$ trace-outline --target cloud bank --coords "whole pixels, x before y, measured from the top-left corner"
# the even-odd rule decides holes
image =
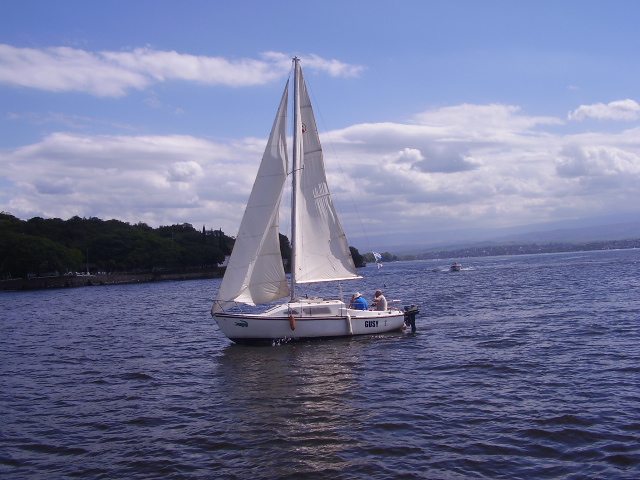
[[[420,123],[359,124],[325,134],[325,143],[330,140],[337,157],[328,154],[327,169],[334,195],[343,210],[344,223],[348,225],[363,217],[369,235],[406,234],[458,226],[495,227],[598,215],[635,205],[640,177],[640,127],[615,133],[557,134],[543,129],[563,123],[559,119],[525,116],[515,106],[493,105],[462,105],[425,111],[415,116]],[[61,132],[49,135],[40,142],[1,154],[2,175],[13,185],[0,208],[23,218],[38,216],[69,218],[74,215],[141,221],[154,225],[189,222],[220,227],[230,234],[235,234],[266,139],[246,139],[218,142],[187,136],[86,136]],[[358,212],[349,207],[351,198],[355,198]],[[357,229],[349,234],[358,236]]]
[[[4,44],[0,46],[0,83],[57,92],[70,91],[82,92],[101,97],[121,97],[131,91],[144,89],[155,83],[179,80],[209,85],[222,85],[234,87],[265,84],[281,78],[287,74],[291,65],[291,56],[283,53],[267,52],[262,55],[262,59],[241,59],[231,60],[221,57],[199,56],[179,53],[175,51],[158,51],[149,47],[120,52],[92,52],[66,47],[54,47],[43,49],[20,48]],[[332,76],[357,76],[364,68],[346,64],[337,60],[324,59],[316,55],[303,57],[306,65],[315,70],[326,72]]]
[[[588,118],[592,118],[598,120],[633,121],[640,118],[640,105],[633,100],[629,99],[624,100],[614,101],[607,104],[600,103],[592,105],[582,105],[574,111],[568,114],[569,120],[584,120]]]

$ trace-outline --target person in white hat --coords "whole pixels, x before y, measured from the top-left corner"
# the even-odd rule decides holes
[[[356,292],[351,299],[350,308],[361,310],[368,310],[369,308],[368,302],[366,300],[361,294],[360,292]]]

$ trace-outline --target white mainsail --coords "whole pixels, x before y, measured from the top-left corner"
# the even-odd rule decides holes
[[[289,82],[287,82],[273,126],[241,224],[227,268],[212,310],[216,313],[232,307],[237,302],[253,305],[269,302],[290,295],[281,255],[279,240],[279,208],[287,174],[288,163],[286,138],[288,93]]]
[[[297,160],[299,164],[293,166],[294,174],[298,173],[296,199],[296,213],[293,221],[296,226],[293,241],[295,258],[293,262],[295,270],[294,275],[296,283],[308,283],[354,279],[359,277],[349,249],[347,240],[332,202],[326,178],[323,155],[310,99],[300,67],[297,63],[299,79],[299,97],[296,105],[299,109],[296,130],[298,140]]]

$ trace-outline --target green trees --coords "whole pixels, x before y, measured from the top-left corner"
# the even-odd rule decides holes
[[[61,272],[79,270],[82,264],[83,256],[79,250],[69,248],[45,238],[8,231],[1,229],[0,234],[0,273],[3,278],[14,276],[19,277],[25,277],[30,273],[38,276],[53,271]]]
[[[384,263],[389,262],[397,261],[398,257],[388,252],[383,252],[381,256],[380,262]],[[366,253],[363,257],[365,262],[370,263],[375,263],[375,258],[373,254],[374,253]]]
[[[146,271],[158,269],[212,268],[223,262],[226,254],[230,253],[234,241],[221,231],[199,231],[189,224],[165,226],[154,229],[143,223],[134,225],[116,220],[104,221],[95,217],[87,218],[73,217],[66,221],[59,219],[45,219],[38,217],[23,221],[3,211],[0,215],[0,274],[1,278],[25,277],[29,274],[40,275],[84,271],[88,268],[92,271],[120,272],[131,271]]]
[[[290,243],[288,237],[282,234],[279,234],[279,242],[281,255],[283,259],[285,270],[286,272],[290,272],[292,252]]]
[[[349,247],[351,251],[352,257],[357,268],[364,266],[368,263],[375,263],[375,258],[373,253],[360,254],[358,250],[354,247]],[[388,252],[386,252],[381,254],[380,262],[389,262],[396,261],[399,259],[397,257]]]
[[[153,228],[143,223],[133,225],[114,219],[105,221],[95,217],[83,218],[75,216],[67,220],[36,217],[23,221],[5,212],[0,212],[0,279],[48,275],[62,275],[72,272],[107,272],[112,273],[216,268],[232,250],[235,239],[226,235],[220,230],[198,230],[188,223]],[[289,271],[291,260],[291,247],[288,237],[280,233],[280,246],[285,269]],[[353,247],[349,247],[356,266],[363,266],[367,260]]]
[[[356,267],[362,267],[366,265],[365,259],[364,258],[355,247],[349,247],[351,254],[352,258]]]

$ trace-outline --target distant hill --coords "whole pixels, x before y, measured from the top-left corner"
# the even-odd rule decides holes
[[[433,250],[410,256],[398,257],[404,260],[417,259],[421,260],[430,259],[442,259],[446,258],[459,259],[471,257],[536,254],[604,250],[640,248],[640,238],[634,239],[608,240],[574,243],[565,242],[537,243],[524,244],[520,243],[484,244],[465,246],[449,250]]]
[[[585,227],[577,228],[569,228],[546,231],[539,231],[517,234],[508,235],[491,239],[495,242],[521,242],[525,243],[538,242],[559,242],[580,243],[594,241],[621,240],[635,238],[640,238],[640,222],[630,222],[626,223]]]
[[[408,245],[385,248],[399,256],[418,255],[429,252],[463,251],[467,249],[477,249],[483,247],[495,247],[521,245],[568,244],[582,245],[595,242],[608,242],[621,240],[640,239],[640,221],[634,221],[622,223],[581,226],[570,228],[559,228],[544,230],[542,225],[539,226],[540,230],[525,231],[527,227],[519,227],[520,232],[512,232],[494,236],[486,235],[480,240],[469,242],[459,242],[443,243],[439,245]],[[578,224],[578,221],[566,223],[569,224]],[[556,227],[562,224],[551,224]]]

